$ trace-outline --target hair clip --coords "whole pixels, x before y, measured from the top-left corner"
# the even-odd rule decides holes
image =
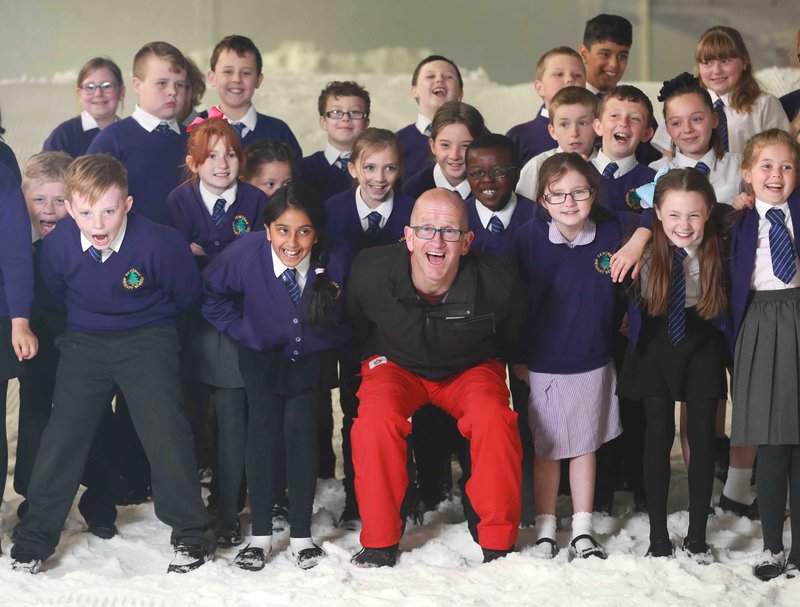
[[[224,113],[216,106],[212,106],[207,113],[207,118],[204,118],[198,115],[186,128],[187,132],[191,132],[194,126],[200,124],[206,120],[215,119],[226,119]]]
[[[638,195],[641,208],[644,209],[653,208],[654,195],[657,182],[670,170],[669,166],[665,164],[657,172],[652,182],[643,185],[636,189],[636,194]]]
[[[684,72],[669,80],[663,81],[657,98],[659,102],[663,102],[676,91],[687,88],[700,87],[699,79],[693,75],[687,72]]]

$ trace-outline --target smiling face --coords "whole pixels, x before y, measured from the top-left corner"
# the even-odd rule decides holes
[[[459,85],[457,72],[453,65],[446,61],[436,60],[425,64],[420,69],[416,84],[411,86],[411,95],[419,103],[419,110],[421,114],[431,120],[439,107],[448,101],[462,100],[463,92]]]
[[[219,54],[214,70],[210,70],[207,75],[208,83],[216,89],[220,100],[220,108],[231,120],[238,120],[246,113],[250,106],[254,91],[259,88],[263,80],[263,74],[258,74],[256,59],[253,53],[249,52],[240,57],[233,49],[224,49]]]
[[[700,78],[705,87],[713,91],[719,96],[729,93],[737,85],[746,66],[744,60],[740,58],[732,58],[725,57],[717,59],[711,59],[698,62],[698,69]]]
[[[469,152],[467,158],[468,179],[473,194],[485,207],[494,212],[502,210],[507,204],[517,184],[519,177],[519,169],[515,168],[502,177],[494,177],[489,173],[493,169],[499,167],[507,169],[514,166],[510,153],[506,150],[498,148],[479,148]],[[469,176],[469,170],[480,169],[484,173],[482,177],[475,177]]]
[[[786,201],[795,188],[797,167],[797,157],[794,151],[786,145],[778,143],[765,146],[754,163],[748,168],[742,168],[742,175],[745,182],[751,186],[754,196],[763,202],[773,205],[779,205]]]
[[[39,238],[44,238],[53,230],[57,222],[64,218],[67,214],[65,203],[65,187],[63,181],[47,182],[35,178],[35,180],[26,180],[24,188],[24,195],[32,225],[38,234]]]
[[[660,203],[655,209],[657,217],[661,221],[664,232],[669,240],[677,247],[683,248],[701,240],[704,232],[705,224],[710,215],[710,206],[702,194],[697,191],[669,190],[664,195]]]
[[[117,236],[126,215],[132,206],[133,200],[131,196],[124,197],[118,186],[111,186],[94,204],[90,204],[87,198],[77,193],[73,194],[72,200],[66,202],[66,209],[76,222],[81,232],[97,250],[105,250]]]
[[[162,120],[170,120],[175,118],[179,109],[184,107],[187,90],[186,71],[173,72],[169,62],[151,54],[146,59],[143,72],[145,74],[143,78],[133,77],[134,89],[138,98],[138,105],[146,112]]]
[[[585,68],[580,60],[570,55],[553,55],[546,59],[541,78],[534,81],[534,87],[538,95],[543,99],[545,106],[549,107],[550,100],[559,91],[567,86],[575,86],[584,87],[586,80]]]
[[[559,231],[567,240],[573,241],[583,228],[586,220],[589,216],[595,197],[594,191],[587,200],[575,201],[572,195],[574,193],[580,197],[580,193],[590,190],[590,184],[582,174],[575,170],[568,169],[562,176],[548,183],[544,192],[545,196],[556,194],[569,194],[562,204],[553,204],[548,202],[546,196],[541,202],[550,215]]]
[[[217,136],[211,139],[208,155],[203,163],[195,167],[191,156],[187,156],[186,161],[188,166],[195,171],[203,184],[209,191],[216,195],[220,195],[232,185],[238,177],[239,169],[239,160],[234,150],[226,145],[225,141],[221,137]]]
[[[411,218],[411,225],[456,229],[463,232],[459,240],[452,242],[443,241],[441,233],[437,232],[432,240],[425,240],[416,236],[413,229],[408,225],[405,229],[406,245],[411,254],[410,261],[412,282],[417,290],[426,295],[442,295],[450,289],[458,272],[460,257],[467,253],[473,238],[473,233],[467,231],[467,217],[465,204],[456,193],[438,188],[426,192],[416,201]]]
[[[292,181],[292,168],[290,163],[286,162],[274,161],[276,162],[266,162],[261,165],[257,173],[248,183],[262,190],[269,199],[278,189]]]
[[[548,130],[551,136],[556,140],[563,151],[578,153],[587,160],[591,154],[595,143],[596,136],[593,126],[595,118],[594,112],[591,107],[579,104],[568,104],[557,107],[550,119]]]
[[[94,84],[97,88],[90,93],[81,88],[77,88],[77,95],[81,109],[89,114],[103,128],[114,121],[120,99],[124,97],[125,89],[117,80],[111,70],[106,67],[101,67],[89,73],[85,79],[80,83],[82,87],[88,84]],[[112,87],[109,91],[103,91],[99,86],[105,83],[111,83]]]
[[[601,91],[607,91],[617,85],[624,74],[629,58],[630,46],[620,45],[610,40],[594,42],[589,48],[582,44],[579,51],[586,69],[586,81]]]
[[[305,212],[290,206],[275,220],[267,226],[267,237],[271,244],[273,250],[283,264],[288,267],[294,268],[311,253],[313,246],[318,240],[316,231],[309,217]]]
[[[685,155],[693,159],[698,160],[708,152],[713,129],[717,124],[717,116],[703,100],[701,96],[695,93],[689,93],[671,98],[667,101],[665,116],[667,130],[672,140],[680,151]]]
[[[399,160],[394,148],[387,146],[364,149],[356,160],[356,164],[348,163],[348,169],[352,177],[358,180],[362,199],[369,208],[376,208],[390,196],[399,176]]]
[[[351,151],[356,138],[369,126],[369,118],[364,118],[356,120],[347,115],[338,120],[322,115],[320,119],[320,128],[328,134],[328,142],[340,151]],[[364,100],[356,96],[345,96],[337,97],[330,94],[326,103],[325,112],[336,110],[347,112],[357,111],[362,113],[366,112]]]
[[[604,102],[604,108],[599,119],[594,121],[594,129],[596,134],[602,137],[602,150],[604,154],[613,160],[620,160],[634,154],[636,149],[640,142],[649,140],[654,132],[648,123],[648,112],[642,103],[607,96]]]
[[[464,180],[466,171],[465,160],[466,151],[473,138],[465,124],[456,123],[445,126],[437,134],[436,139],[429,139],[431,149],[437,163],[441,168],[445,177],[451,185],[456,186]]]

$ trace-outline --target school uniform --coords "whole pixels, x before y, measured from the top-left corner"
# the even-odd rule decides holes
[[[301,148],[295,136],[288,125],[283,121],[274,117],[258,113],[252,103],[246,113],[238,120],[227,119],[241,134],[241,140],[243,148],[257,141],[268,140],[282,141],[290,145],[294,151],[296,159],[303,158]],[[208,118],[208,110],[198,114],[204,118]]]
[[[80,115],[63,122],[56,127],[45,140],[42,151],[62,151],[68,154],[73,158],[86,154],[89,147],[101,130],[96,120],[87,111],[82,111]]]
[[[347,162],[351,153],[346,152],[346,157],[342,157],[342,152],[328,144],[325,150],[317,152],[300,160],[297,164],[299,180],[313,188],[322,199],[326,200],[352,187],[353,180],[347,169]]]
[[[604,154],[601,149],[590,163],[597,172],[601,186],[599,203],[606,208],[613,211],[628,211],[641,212],[642,208],[636,190],[640,186],[653,181],[655,177],[655,172],[652,168],[638,163],[635,156],[630,156],[614,162]],[[613,177],[603,177],[604,171],[613,162],[617,164],[617,168],[613,173]]]
[[[5,420],[6,410],[6,397],[8,380],[18,376],[23,369],[15,354],[11,342],[11,318],[30,318],[34,294],[32,253],[30,240],[31,226],[24,199],[18,182],[9,169],[0,163],[0,417]],[[0,433],[0,471],[2,475],[0,482],[0,490],[4,491],[8,461],[5,423]]]
[[[185,129],[174,120],[162,121],[137,106],[132,116],[111,124],[99,133],[89,147],[87,154],[103,153],[110,154],[119,160],[128,171],[129,193],[133,200],[133,211],[160,224],[166,224],[166,201],[168,196],[183,180],[188,137]]]
[[[172,542],[199,546],[208,553],[212,545],[208,515],[203,504],[189,425],[183,412],[178,375],[178,340],[175,324],[176,314],[190,307],[201,293],[198,271],[182,238],[173,229],[158,225],[135,213],[128,213],[117,236],[97,262],[73,219],[64,218],[44,241],[40,266],[45,286],[67,310],[67,331],[56,341],[60,352],[51,419],[45,429],[28,490],[29,512],[16,528],[13,554],[34,554],[43,561],[54,552],[86,461],[92,436],[118,384],[126,397],[134,422],[151,465],[153,494],[157,517],[172,528]]]
[[[742,190],[742,180],[741,173],[742,155],[726,151],[722,158],[717,158],[712,148],[700,159],[696,160],[683,154],[680,150],[676,149],[674,158],[663,158],[651,164],[649,167],[657,171],[665,165],[671,169],[690,168],[697,168],[700,163],[704,164],[708,169],[707,176],[715,192],[717,202],[730,205],[732,201]]]
[[[466,178],[456,186],[451,185],[445,176],[441,168],[437,163],[431,167],[424,169],[404,182],[402,188],[402,193],[410,197],[415,200],[422,194],[427,191],[434,188],[443,188],[454,191],[460,195],[462,199],[466,199],[471,193],[469,183]]]
[[[548,127],[550,122],[548,112],[543,103],[533,120],[514,126],[505,135],[514,141],[518,149],[520,166],[524,166],[532,158],[554,148],[558,145],[555,139],[550,135]]]
[[[279,464],[284,443],[290,504],[289,519],[292,537],[310,537],[310,525],[317,472],[318,455],[317,428],[318,409],[323,392],[336,384],[336,348],[349,338],[349,330],[343,322],[341,300],[337,301],[330,324],[311,328],[306,321],[315,280],[329,280],[342,289],[348,264],[348,252],[341,248],[334,248],[324,261],[326,272],[317,274],[308,257],[297,265],[295,283],[299,298],[295,304],[283,276],[285,269],[263,234],[246,234],[229,247],[205,270],[203,314],[218,330],[226,332],[240,344],[240,366],[248,397],[249,412],[246,465],[252,512],[252,535],[270,535],[272,531],[272,506],[282,485]]]
[[[796,116],[800,107],[800,89],[787,93],[787,94],[779,98],[779,100],[788,120],[791,122]]]
[[[414,175],[433,164],[435,160],[431,151],[429,142],[432,122],[421,114],[418,114],[417,120],[396,132],[402,155],[405,175],[410,176]]]
[[[761,92],[754,104],[748,113],[740,113],[731,108],[729,98],[730,93],[720,96],[713,91],[708,89],[713,104],[721,99],[724,105],[724,112],[727,123],[728,143],[728,151],[742,154],[747,141],[754,135],[772,128],[788,130],[789,126],[787,115],[778,99],[769,93]],[[665,126],[660,125],[651,142],[665,150],[671,149],[672,142]]]
[[[521,170],[519,179],[515,189],[516,193],[535,201],[537,192],[539,171],[543,163],[549,158],[558,153],[563,153],[564,150],[559,146],[543,152],[532,158],[525,163]],[[597,152],[593,150],[589,160],[595,159]]]
[[[0,136],[0,163],[11,172],[11,174],[15,177],[17,184],[21,184],[21,172],[15,155],[11,147],[2,140]]]

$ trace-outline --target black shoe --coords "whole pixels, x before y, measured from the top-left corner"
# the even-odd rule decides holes
[[[790,561],[787,561],[784,569],[784,573],[787,578],[792,579],[796,577],[800,574],[800,570],[797,564]]]
[[[33,574],[37,574],[40,570],[43,561],[35,554],[22,551],[18,552],[12,549],[12,555],[13,560],[11,566],[12,570]]]
[[[258,571],[264,568],[269,554],[264,549],[257,547],[253,547],[248,544],[245,548],[241,549],[234,560],[234,565],[239,568],[250,571]]]
[[[240,545],[243,541],[243,537],[241,531],[240,521],[237,519],[234,525],[221,525],[218,530],[217,533],[216,543],[218,547],[225,548],[230,548]]]
[[[536,541],[532,554],[535,558],[546,559],[551,559],[556,557],[559,551],[556,543],[554,539],[546,537],[543,537]]]
[[[197,545],[190,545],[179,543],[175,545],[174,556],[166,571],[169,573],[187,573],[198,568],[211,559],[212,555],[204,547]]]
[[[674,554],[674,548],[670,540],[666,539],[652,540],[645,556],[658,558],[661,557],[672,557]]]
[[[719,508],[724,511],[733,513],[738,516],[747,518],[751,520],[760,520],[757,503],[756,499],[750,504],[746,504],[733,500],[722,494],[719,500]]]
[[[390,567],[395,566],[397,560],[398,544],[383,548],[362,548],[362,550],[352,557],[351,562],[357,566],[367,568]]]
[[[602,559],[607,559],[607,553],[599,543],[589,534],[582,534],[572,539],[569,545],[570,551],[574,558],[584,558],[596,557]],[[593,545],[591,547],[582,549],[577,548],[578,541],[586,539]]]
[[[709,547],[705,541],[699,540],[689,540],[688,538],[683,541],[682,552],[695,562],[701,565],[709,565],[715,562],[715,558],[711,552]]]
[[[110,539],[116,536],[118,532],[117,528],[113,522],[91,521],[87,521],[88,531],[97,537],[105,540]]]
[[[786,564],[784,560],[783,553],[775,554],[769,553],[765,559],[754,567],[754,575],[760,580],[766,582],[778,577],[786,571]]]
[[[512,552],[512,550],[498,550],[483,548],[482,546],[483,558],[483,563],[487,563],[503,558]]]
[[[305,570],[313,568],[327,556],[325,552],[318,546],[314,545],[313,547],[300,550],[295,556],[297,566],[301,569]]]
[[[288,514],[288,506],[282,503],[277,503],[273,505],[272,514],[272,527],[273,533],[281,532],[289,527]]]

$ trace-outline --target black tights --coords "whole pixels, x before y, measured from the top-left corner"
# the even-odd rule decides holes
[[[786,501],[788,488],[790,500],[790,521],[792,537],[792,545],[788,560],[796,565],[800,565],[800,445],[763,445],[758,448],[757,486],[758,498],[758,506],[761,522],[764,545],[764,549],[776,553],[783,551],[783,532]]]
[[[649,397],[642,400],[646,418],[643,470],[650,525],[650,541],[669,540],[667,528],[667,502],[670,477],[670,454],[675,435],[675,402],[663,397]],[[714,425],[718,398],[688,400],[687,405],[688,422],[687,427],[691,458],[688,472],[690,521],[687,536],[688,540],[705,542],[706,527],[713,486],[714,458]]]

